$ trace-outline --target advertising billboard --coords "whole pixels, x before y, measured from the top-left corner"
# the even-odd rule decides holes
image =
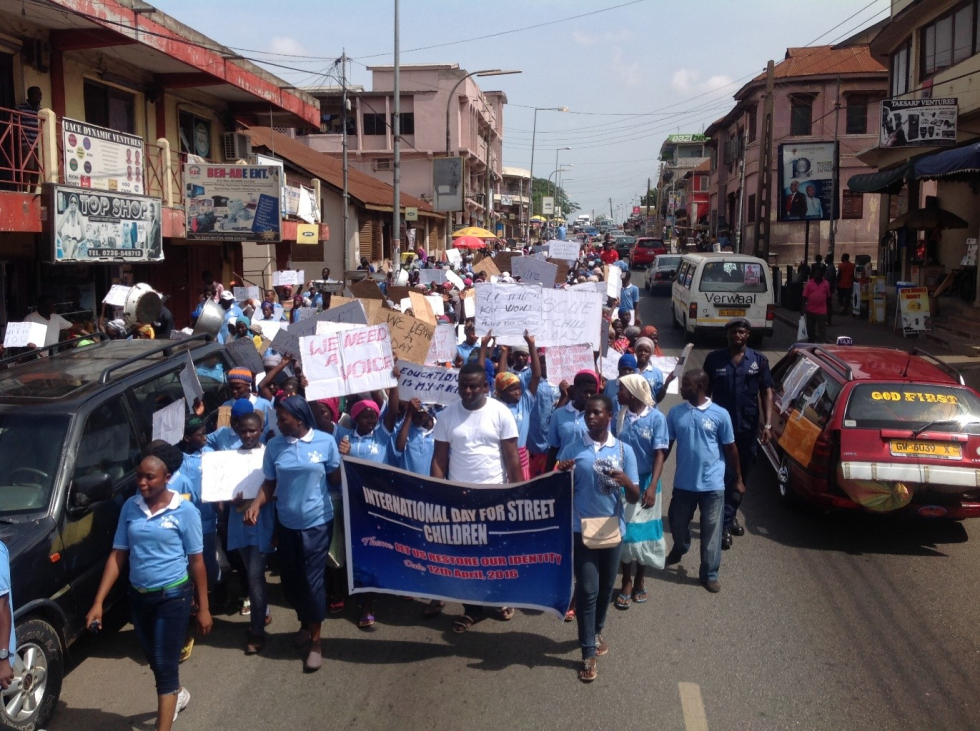
[[[443,157],[433,159],[433,210],[437,212],[449,212],[462,211],[464,202],[464,166],[463,159],[459,157]]]
[[[53,261],[58,262],[96,262],[110,260],[122,260],[136,263],[162,260],[161,200],[154,198],[53,185],[52,217]]]
[[[835,146],[833,142],[798,143],[781,144],[778,151],[780,196],[777,205],[778,221],[813,221],[830,220],[833,212],[833,185]]]
[[[882,100],[880,107],[880,138],[879,143],[881,147],[951,146],[956,145],[958,104],[956,97],[945,99],[914,99],[902,100],[898,99]]]
[[[62,135],[65,181],[69,186],[116,192],[139,194],[145,193],[144,182],[145,159],[143,138],[137,136],[65,118],[62,121]]]
[[[186,238],[192,240],[250,241],[261,243],[274,243],[281,240],[281,216],[280,212],[282,168],[278,166],[201,164],[185,164],[183,176],[186,217]]]

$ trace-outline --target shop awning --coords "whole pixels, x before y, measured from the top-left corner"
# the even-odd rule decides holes
[[[920,158],[914,162],[914,171],[916,179],[933,179],[948,178],[960,175],[968,176],[980,174],[980,143],[974,143],[966,146],[947,150]]]
[[[850,177],[847,184],[850,191],[860,193],[877,193],[898,194],[904,185],[905,181],[910,169],[910,164],[906,163],[898,167],[873,173],[858,174]]]

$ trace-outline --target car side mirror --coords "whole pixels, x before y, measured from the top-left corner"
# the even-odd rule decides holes
[[[73,482],[70,497],[70,507],[72,511],[82,512],[87,510],[97,503],[112,499],[113,495],[112,479],[106,472],[99,472],[76,478]]]

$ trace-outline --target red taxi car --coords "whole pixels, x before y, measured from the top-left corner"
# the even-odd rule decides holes
[[[772,369],[775,384],[772,440],[761,448],[775,469],[783,503],[793,505],[804,501],[825,508],[857,509],[880,513],[904,510],[925,517],[980,518],[980,395],[965,386],[957,370],[922,351],[904,352],[886,348],[796,344]]]
[[[638,269],[651,263],[657,255],[667,254],[668,250],[663,239],[648,237],[640,237],[632,247],[629,252],[629,265],[631,269]]]

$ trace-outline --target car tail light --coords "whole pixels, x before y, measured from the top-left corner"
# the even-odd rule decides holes
[[[774,321],[775,315],[775,304],[767,304],[766,319],[768,323]]]
[[[697,319],[697,304],[692,302],[689,307],[689,313],[688,315],[689,319]]]
[[[945,517],[948,511],[945,507],[937,505],[924,505],[918,508],[918,515],[924,518],[940,518]]]
[[[822,432],[815,441],[812,450],[811,462],[820,465],[828,465],[831,454],[831,446],[830,441],[826,432]]]
[[[663,276],[661,272],[657,272],[655,275],[655,280],[660,280],[664,277]]]

